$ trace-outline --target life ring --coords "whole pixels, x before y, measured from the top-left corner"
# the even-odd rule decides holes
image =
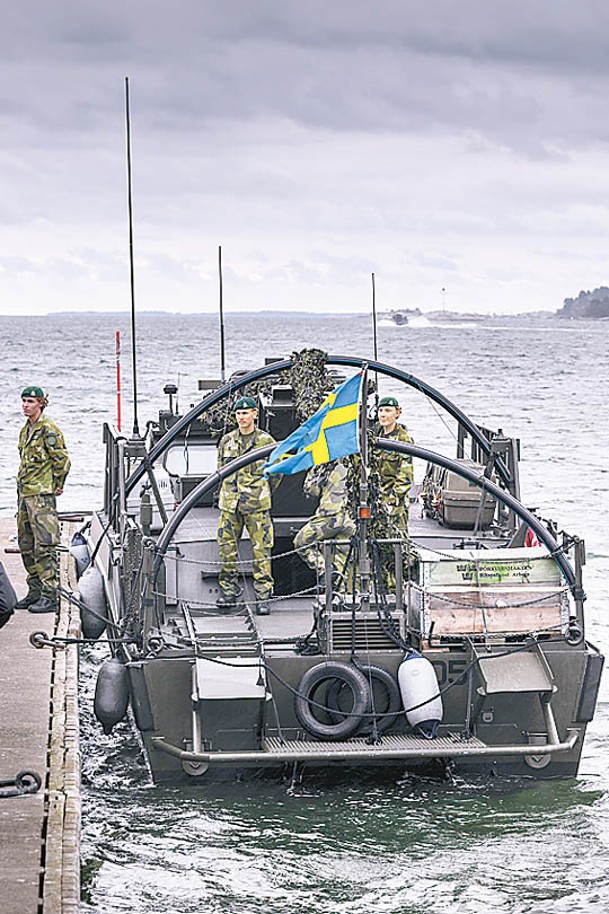
[[[394,676],[386,670],[376,665],[364,665],[359,668],[364,675],[370,687],[374,690],[374,699],[366,709],[366,714],[358,731],[358,735],[367,736],[373,732],[373,723],[376,723],[376,730],[379,734],[391,729],[402,709],[402,702],[397,682]],[[329,687],[326,699],[327,705],[335,712],[340,710],[340,695],[344,686],[336,679]],[[380,686],[380,695],[378,695],[375,686]],[[342,720],[342,715],[337,715],[336,720]],[[334,713],[329,714],[334,720]]]
[[[328,661],[310,668],[301,679],[295,699],[295,713],[302,726],[312,735],[324,740],[338,740],[345,739],[354,734],[361,724],[370,700],[370,691],[365,675],[353,666],[337,661]],[[352,705],[350,709],[339,714],[334,709],[334,720],[327,702],[328,688],[337,680],[339,684],[339,689],[348,689],[352,697]],[[325,692],[321,687],[326,684]],[[324,716],[329,722],[323,721]],[[336,720],[337,715],[341,720]]]

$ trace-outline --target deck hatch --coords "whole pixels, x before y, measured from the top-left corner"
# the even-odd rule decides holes
[[[514,651],[506,655],[478,655],[478,666],[483,683],[481,687],[483,694],[535,692],[540,693],[552,693],[554,684],[554,678],[542,652],[538,650],[528,650],[526,651]]]
[[[196,658],[196,698],[201,700],[234,699],[264,699],[265,695],[264,679],[261,675],[261,666],[251,658],[232,657],[228,659],[223,657],[218,657],[213,660],[205,658]]]

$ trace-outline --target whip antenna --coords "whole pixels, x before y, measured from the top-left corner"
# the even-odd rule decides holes
[[[374,360],[378,361],[377,332],[376,298],[375,277],[374,271],[371,275],[372,283],[372,305],[373,327],[373,338],[374,356]]]
[[[121,338],[120,331],[116,329],[116,342],[115,346],[116,356],[116,384],[117,406],[117,428],[120,433],[122,422],[121,413]]]
[[[129,78],[125,76],[125,100],[126,122],[128,202],[129,242],[130,274],[131,304],[131,331],[132,353],[133,389],[133,409],[134,413],[133,438],[139,438],[137,382],[135,306],[135,287],[134,264],[133,237],[132,175],[131,152],[130,111],[129,86]]]
[[[221,372],[221,380],[224,385],[225,379],[225,343],[224,324],[223,301],[223,289],[222,266],[222,249],[220,245],[218,248],[218,262],[219,284],[219,309],[220,331],[220,350]]]
[[[377,330],[376,298],[375,273],[371,273],[372,287],[372,305],[373,327],[373,338],[374,360],[378,362]],[[375,402],[378,407],[378,372],[375,372]]]

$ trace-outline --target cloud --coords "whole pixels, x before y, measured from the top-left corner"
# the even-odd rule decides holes
[[[410,296],[423,306],[438,307],[439,291],[450,282],[450,300],[460,307],[489,307],[483,283],[500,283],[503,307],[558,306],[574,285],[594,285],[586,276],[603,274],[608,223],[606,172],[609,8],[597,0],[512,2],[380,0],[376,3],[225,0],[223,4],[187,0],[92,4],[64,0],[51,5],[36,0],[7,8],[0,37],[0,83],[6,88],[0,99],[0,240],[4,256],[0,273],[1,300],[38,308],[94,303],[114,308],[127,266],[124,76],[130,75],[137,286],[147,307],[175,302],[187,310],[215,300],[217,246],[224,245],[227,273],[244,307],[265,306],[271,298],[307,302],[307,287],[315,287],[317,307],[350,307],[358,291],[364,308],[371,271],[395,298]]]

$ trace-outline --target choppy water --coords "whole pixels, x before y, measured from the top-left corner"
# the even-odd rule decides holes
[[[323,786],[307,779],[298,787],[268,782],[219,788],[151,788],[137,741],[125,724],[107,739],[91,719],[89,699],[83,700],[83,911],[93,914],[133,911],[137,914],[287,912],[418,914],[425,912],[606,912],[609,908],[609,710],[607,681],[603,683],[596,719],[589,728],[580,775],[576,781],[538,784],[498,781],[442,783],[412,779],[397,782]],[[588,638],[607,648],[609,628],[605,605],[609,568],[607,537],[609,426],[605,416],[609,378],[609,323],[493,323],[470,327],[379,328],[379,359],[404,368],[446,393],[476,421],[522,438],[522,485],[526,503],[559,520],[566,530],[584,535],[587,545]],[[49,411],[66,433],[74,466],[61,507],[66,510],[93,508],[100,503],[103,459],[100,423],[115,420],[114,330],[123,330],[123,350],[129,350],[128,317],[66,316],[50,318],[0,318],[2,346],[0,414],[5,471],[0,478],[0,513],[13,512],[17,433],[21,423],[19,393],[25,383],[39,383],[51,390]],[[218,375],[217,324],[211,316],[138,317],[141,428],[162,402],[164,383],[178,382],[182,409],[197,399],[196,380]],[[365,317],[321,318],[228,315],[228,369],[257,366],[265,355],[285,355],[306,345],[322,346],[332,353],[372,355],[370,321]],[[439,419],[435,408],[412,390],[401,395],[406,419],[417,443],[453,453],[452,431]],[[88,695],[102,648],[83,657],[83,692]],[[122,364],[126,400],[131,384],[127,351]],[[398,385],[384,382],[383,391],[401,393]],[[133,415],[125,402],[128,432]]]

